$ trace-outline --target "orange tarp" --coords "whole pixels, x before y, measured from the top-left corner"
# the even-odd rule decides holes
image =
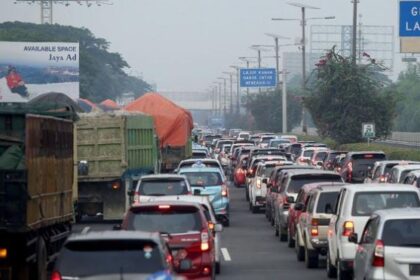
[[[193,120],[190,112],[178,106],[171,101],[156,93],[147,93],[134,101],[127,105],[124,109],[128,111],[137,111],[145,113],[153,117],[158,137],[159,137],[161,147],[169,146],[176,147],[181,147],[186,145],[187,141],[191,135],[191,131],[193,127]]]
[[[107,100],[102,101],[100,104],[109,108],[114,109],[119,109],[119,107],[117,103],[110,99],[105,99]]]

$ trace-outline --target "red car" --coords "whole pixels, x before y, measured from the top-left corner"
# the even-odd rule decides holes
[[[172,254],[174,269],[181,275],[189,279],[215,279],[215,252],[214,237],[205,216],[203,207],[200,204],[180,201],[160,201],[151,203],[151,202],[133,206],[128,210],[121,225],[121,229],[126,230],[137,230],[149,232],[160,232],[167,242]]]

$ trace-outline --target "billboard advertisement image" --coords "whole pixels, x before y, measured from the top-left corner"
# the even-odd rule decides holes
[[[57,42],[0,42],[0,102],[25,102],[41,94],[52,92],[56,92],[65,94],[73,99],[79,98],[79,43]]]

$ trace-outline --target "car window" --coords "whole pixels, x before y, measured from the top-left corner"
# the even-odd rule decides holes
[[[382,236],[383,243],[387,246],[412,247],[420,248],[420,219],[407,219],[389,220],[385,222],[383,231]]]
[[[339,196],[337,200],[336,206],[334,208],[335,211],[334,212],[338,217],[340,216],[343,202],[347,191],[346,189],[342,189],[339,194]]]
[[[315,157],[315,161],[325,161],[326,158],[328,154],[327,152],[320,152],[316,154]]]
[[[420,205],[418,196],[416,192],[359,192],[355,194],[353,201],[352,212],[352,216],[370,216],[373,212],[377,210],[393,208],[414,207],[419,207]]]
[[[381,169],[379,165],[378,165],[374,171],[373,179],[376,179],[380,177],[381,175]]]
[[[369,220],[364,229],[361,239],[361,243],[364,244],[371,244],[374,242],[377,235],[378,228],[379,222],[379,218],[377,217],[374,218]]]
[[[262,171],[262,173],[266,176],[264,177],[269,177],[272,172],[273,171],[275,167],[273,166],[265,166]]]
[[[311,197],[307,199],[309,199],[307,203],[307,211],[311,213],[313,212],[314,208],[315,200],[315,196],[311,195],[313,196],[309,196]]]
[[[297,202],[304,202],[305,197],[304,195],[304,191],[302,190],[300,190],[297,196],[296,201]]]
[[[338,197],[339,193],[338,191],[336,192],[321,192],[317,203],[316,212],[319,213],[334,213],[335,211],[334,207],[335,207]]]
[[[181,195],[189,193],[188,186],[184,180],[172,180],[152,181],[148,181],[142,180],[138,190],[141,195],[153,196],[172,195]]]
[[[287,188],[287,192],[292,193],[296,193],[301,189],[303,185],[311,183],[324,182],[342,182],[342,180],[340,176],[334,176],[325,175],[321,176],[310,176],[306,177],[300,176],[296,176],[292,177]]]
[[[181,173],[186,176],[188,181],[191,186],[197,187],[216,186],[221,185],[223,184],[223,180],[219,172],[212,172],[202,171],[200,172],[189,172]]]
[[[127,229],[132,230],[139,230],[149,232],[180,233],[196,231],[200,231],[202,225],[200,215],[199,209],[192,207],[174,207],[160,209],[156,207],[144,207],[138,208],[130,212],[127,221]]]
[[[303,157],[312,157],[312,156],[314,152],[314,150],[307,150],[303,152]]]
[[[121,271],[127,274],[134,273],[138,274],[142,273],[149,274],[165,269],[162,255],[157,244],[150,241],[132,240],[87,240],[85,241],[78,241],[68,242],[64,247],[57,262],[58,269],[63,276],[82,277],[111,274],[120,275]]]

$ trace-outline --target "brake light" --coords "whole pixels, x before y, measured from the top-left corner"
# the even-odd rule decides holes
[[[354,223],[351,221],[345,221],[343,225],[343,231],[342,235],[347,237],[351,235],[350,234],[354,232]]]
[[[261,180],[259,179],[257,179],[256,186],[259,190],[261,187]]]
[[[226,185],[224,183],[222,186],[222,191],[221,192],[222,196],[227,197],[228,195],[228,190]]]
[[[351,181],[352,179],[352,174],[353,168],[351,160],[347,165],[348,173],[348,181]]]
[[[166,261],[168,265],[171,265],[173,261],[173,258],[171,254],[168,254],[166,257]]]
[[[381,175],[379,179],[379,182],[382,183],[386,183],[387,179],[387,177],[383,175]]]
[[[140,202],[140,193],[136,191],[134,195],[133,202],[133,204],[138,205]]]
[[[373,155],[371,154],[368,154],[364,155],[364,158],[373,158]]]
[[[201,251],[205,251],[209,250],[209,235],[207,231],[202,231],[201,236]]]
[[[7,258],[8,252],[7,248],[0,248],[0,259],[5,259]]]
[[[158,208],[161,209],[169,209],[172,207],[169,205],[159,205]]]
[[[208,223],[208,227],[210,230],[214,230],[215,226],[213,222],[209,221]]]
[[[314,236],[318,236],[319,233],[318,228],[319,220],[317,219],[312,219],[311,222],[311,236],[316,237]]]
[[[301,157],[302,158],[299,158],[300,163],[301,162],[305,162],[306,160],[305,159]]]
[[[382,240],[377,240],[375,244],[375,249],[372,261],[372,266],[377,267],[384,267],[384,262],[385,264],[384,257],[384,244]]]
[[[53,272],[52,272],[50,280],[62,280],[61,274],[59,272],[55,271]]]

